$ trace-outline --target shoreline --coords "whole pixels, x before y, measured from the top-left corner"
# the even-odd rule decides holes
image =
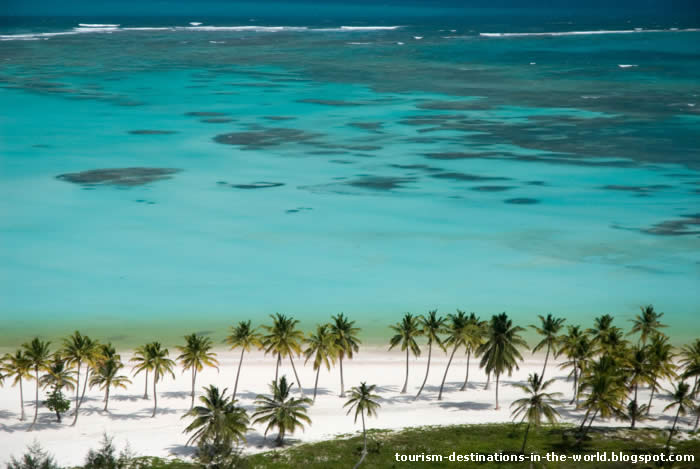
[[[27,432],[29,421],[19,422],[19,389],[7,382],[0,390],[0,429],[6,451],[0,458],[0,464],[6,463],[11,455],[19,456],[35,439],[63,465],[82,464],[88,450],[97,446],[104,432],[110,435],[119,449],[127,445],[138,455],[187,458],[195,449],[184,445],[189,437],[182,432],[189,421],[180,417],[190,408],[190,374],[176,368],[176,380],[167,377],[158,387],[159,414],[151,420],[153,402],[150,388],[148,401],[143,399],[144,376],[131,377],[131,368],[123,370],[133,381],[126,390],[112,390],[108,412],[103,412],[103,393],[95,388],[87,390],[76,427],[71,427],[71,411],[65,414],[62,425],[55,423],[55,415],[41,407],[35,431]],[[429,379],[421,397],[414,401],[414,395],[423,380],[427,359],[410,359],[409,394],[399,394],[405,375],[405,355],[400,352],[369,352],[361,349],[355,359],[344,361],[346,391],[362,381],[377,385],[382,405],[378,417],[367,421],[368,428],[395,430],[419,426],[510,422],[510,404],[524,395],[514,384],[523,383],[529,373],[541,372],[543,356],[524,353],[520,368],[511,377],[503,376],[499,390],[500,409],[494,409],[494,382],[485,390],[485,376],[476,359],[471,360],[469,385],[465,391],[459,390],[465,378],[466,358],[461,354],[456,355],[447,377],[443,400],[436,401],[437,393],[447,360],[446,354],[434,354]],[[308,411],[313,423],[303,431],[290,436],[289,443],[320,441],[358,431],[362,426],[346,415],[345,400],[339,397],[339,371],[337,367],[321,371],[317,401]],[[251,413],[256,395],[268,392],[268,384],[273,380],[275,360],[258,352],[245,355],[239,386],[239,404]],[[198,377],[196,387],[199,396],[203,386],[212,384],[232,390],[239,352],[219,352],[219,371],[207,367]],[[560,409],[562,423],[577,423],[584,413],[568,405],[572,392],[572,382],[565,380],[569,370],[561,371],[550,358],[546,379],[554,379],[549,391],[563,393]],[[640,426],[663,428],[670,425],[671,412],[664,414],[668,384],[663,382],[651,410],[654,420],[646,421]],[[265,440],[261,425],[253,425],[243,451],[253,453],[273,449],[274,432]],[[315,373],[310,365],[304,366],[301,359],[296,364],[306,395],[311,398]],[[29,418],[33,412],[34,382],[24,383],[25,408]],[[295,381],[289,361],[285,359],[279,373]],[[622,422],[599,420],[595,426],[620,426]],[[650,392],[640,388],[640,401],[647,402]],[[692,419],[686,416],[680,424],[683,429]],[[127,364],[131,354],[124,354],[121,359]]]

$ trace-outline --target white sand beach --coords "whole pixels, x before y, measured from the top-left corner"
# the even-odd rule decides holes
[[[77,425],[71,428],[71,409],[60,424],[56,423],[55,415],[43,406],[39,409],[39,420],[33,431],[27,431],[34,413],[34,382],[24,382],[24,392],[27,420],[20,422],[20,390],[7,380],[0,392],[0,464],[4,465],[12,455],[19,456],[35,439],[63,465],[82,464],[88,450],[97,446],[104,432],[111,436],[119,449],[128,444],[137,455],[187,458],[195,450],[185,445],[189,437],[182,432],[190,419],[180,419],[190,406],[190,374],[179,369],[174,380],[169,377],[158,384],[158,415],[151,419],[153,404],[151,383],[149,379],[149,400],[143,400],[144,376],[136,376],[126,390],[116,389],[111,392],[108,412],[103,411],[103,393],[96,388],[87,391]],[[369,428],[397,429],[426,425],[468,424],[510,421],[510,403],[524,395],[513,383],[523,383],[529,373],[541,372],[543,357],[524,354],[525,360],[514,374],[501,380],[499,410],[495,410],[495,384],[493,380],[488,390],[484,389],[485,375],[472,358],[468,388],[463,392],[459,390],[465,378],[466,356],[456,355],[447,378],[443,400],[437,401],[437,394],[447,361],[445,353],[434,354],[429,380],[421,397],[414,401],[414,397],[424,377],[426,357],[410,360],[409,393],[400,394],[405,372],[405,354],[365,348],[353,360],[344,362],[346,390],[362,381],[377,385],[382,399],[378,418],[368,420]],[[331,372],[321,370],[317,400],[310,410],[312,425],[286,439],[288,444],[320,440],[357,431],[361,428],[343,409],[344,399],[337,397],[341,388],[337,365]],[[246,355],[239,384],[240,404],[252,413],[255,395],[268,392],[268,385],[274,377],[275,359],[259,352]],[[206,369],[197,379],[198,392],[205,385],[233,388],[239,353],[219,350],[220,370]],[[558,409],[564,422],[579,422],[583,413],[568,405],[572,392],[572,381],[567,381],[568,370],[562,371],[550,361],[545,378],[556,380],[549,389],[563,393],[562,404]],[[640,424],[668,428],[673,416],[661,413],[668,402],[666,392],[662,390],[655,397],[651,413],[653,418]],[[248,433],[245,451],[255,452],[273,448],[274,434],[264,442],[262,426],[256,426]],[[307,396],[312,397],[315,374],[310,363],[306,366],[298,359],[296,365]],[[279,372],[294,381],[293,371],[287,359]],[[596,420],[596,425],[627,426],[625,422]],[[685,417],[679,424],[682,431],[692,425],[692,417]],[[648,402],[649,391],[640,389],[640,402]],[[125,351],[121,357],[127,363],[131,354]],[[45,399],[46,392],[40,391],[40,399]],[[662,383],[662,388],[667,389],[669,383]]]

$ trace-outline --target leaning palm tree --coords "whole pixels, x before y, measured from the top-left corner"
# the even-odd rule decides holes
[[[49,366],[51,354],[49,348],[50,342],[41,341],[37,336],[30,342],[24,343],[22,346],[24,355],[29,362],[31,368],[34,372],[34,379],[36,380],[35,393],[35,409],[34,418],[28,430],[32,430],[36,422],[38,416],[40,377],[39,375],[40,371],[46,371]]]
[[[587,335],[581,331],[580,326],[568,326],[567,334],[562,337],[560,352],[566,356],[567,360],[560,365],[560,368],[573,368],[568,377],[573,376],[574,380],[573,385],[573,394],[570,405],[577,401],[581,372],[583,365],[592,357],[592,349],[590,341]]]
[[[264,435],[266,436],[271,429],[277,428],[278,434],[276,441],[278,446],[282,446],[285,434],[292,433],[299,428],[304,429],[303,423],[311,424],[311,421],[307,414],[307,406],[311,404],[311,400],[307,398],[298,398],[290,397],[290,391],[294,384],[287,382],[286,376],[282,376],[278,381],[273,382],[270,386],[272,397],[268,397],[263,395],[258,395],[255,402],[257,409],[252,415],[254,418],[253,423],[267,423]]]
[[[216,358],[216,353],[211,351],[212,347],[212,342],[210,338],[196,334],[185,335],[186,345],[176,347],[181,353],[177,358],[184,370],[191,370],[191,404],[190,409],[194,408],[195,385],[197,373],[203,370],[204,366],[215,367],[218,371],[218,362]]]
[[[488,324],[486,321],[482,321],[476,314],[471,312],[467,320],[467,326],[465,332],[465,336],[464,345],[466,350],[467,358],[465,381],[459,391],[464,391],[466,388],[468,383],[470,366],[470,362],[472,354],[476,355],[479,348],[484,342],[486,337]]]
[[[496,409],[499,409],[499,404],[498,395],[500,376],[506,371],[510,377],[514,368],[519,370],[518,361],[522,361],[522,356],[518,350],[518,347],[527,347],[526,343],[521,337],[519,333],[525,329],[518,326],[513,326],[512,322],[505,312],[498,315],[494,315],[491,321],[486,342],[478,349],[478,354],[482,356],[480,366],[484,368],[487,373],[493,373],[496,377]]]
[[[646,344],[647,339],[652,335],[661,333],[657,330],[668,326],[661,323],[660,320],[664,313],[657,313],[652,305],[648,305],[640,307],[641,313],[633,319],[633,326],[628,335],[639,333],[640,335],[639,339],[642,345]]]
[[[193,417],[193,421],[185,428],[184,433],[194,432],[188,440],[187,445],[194,443],[201,445],[210,445],[214,447],[230,449],[235,442],[245,441],[245,435],[248,429],[249,420],[246,410],[236,405],[236,401],[226,396],[226,388],[221,393],[216,386],[211,385],[203,389],[206,393],[198,398],[203,405],[197,406],[189,410],[182,418]]]
[[[107,413],[110,394],[110,388],[119,388],[126,389],[127,384],[131,384],[131,380],[127,376],[118,374],[124,367],[119,355],[116,354],[108,358],[101,360],[94,369],[90,381],[90,386],[96,386],[105,391],[104,401],[105,403],[103,410]]]
[[[418,318],[409,313],[405,313],[402,321],[389,327],[396,333],[391,337],[389,351],[396,346],[400,346],[401,350],[406,352],[406,372],[404,384],[401,393],[406,393],[409,374],[409,353],[413,353],[416,357],[420,355],[421,351],[415,339],[422,334],[421,328],[419,326]]]
[[[24,380],[32,380],[31,369],[31,364],[28,359],[24,354],[23,350],[19,349],[14,354],[8,353],[3,357],[2,364],[2,373],[8,378],[14,378],[12,385],[14,386],[19,384],[20,392],[20,398],[21,410],[20,421],[25,420],[25,414],[23,392],[23,384]]]
[[[421,315],[418,320],[419,320],[421,330],[421,334],[427,338],[428,352],[428,358],[425,377],[423,382],[414,400],[419,397],[428,379],[430,368],[433,342],[434,343],[445,352],[445,348],[439,335],[444,332],[445,318],[441,316],[437,316],[437,310],[430,310],[427,315]]]
[[[338,355],[340,374],[340,381],[341,387],[340,398],[345,396],[344,386],[343,363],[344,358],[352,359],[354,354],[358,352],[361,342],[358,337],[360,329],[354,326],[355,321],[349,321],[347,317],[342,313],[331,317],[332,321],[330,328],[331,332],[335,338],[336,346],[338,350]]]
[[[447,337],[443,343],[446,347],[453,347],[443,376],[437,400],[441,400],[446,378],[455,353],[460,346],[465,346],[469,336],[469,322],[468,317],[465,312],[457,309],[457,314],[448,314],[449,323],[446,328]]]
[[[159,342],[153,342],[147,346],[148,355],[146,360],[150,363],[150,368],[153,372],[153,388],[154,406],[151,418],[155,417],[157,410],[157,399],[156,386],[160,378],[166,374],[170,374],[173,379],[175,379],[173,368],[177,365],[172,359],[168,358],[169,352],[167,348],[163,348]]]
[[[651,391],[647,409],[648,414],[652,405],[652,401],[658,386],[659,380],[666,378],[670,379],[676,377],[674,359],[675,355],[667,337],[659,334],[654,334],[651,338],[649,346],[649,369],[648,367],[650,377]]]
[[[683,378],[694,378],[694,383],[691,389],[691,396],[696,397],[699,389],[698,382],[700,375],[700,339],[695,339],[692,343],[682,346],[679,355],[679,364],[683,370]]]
[[[519,453],[524,454],[525,447],[529,431],[531,426],[539,427],[544,417],[551,424],[556,423],[559,414],[553,407],[561,393],[549,393],[545,392],[546,388],[554,381],[552,380],[543,383],[543,379],[536,374],[530,374],[526,385],[519,384],[515,385],[528,394],[528,397],[516,400],[510,405],[515,408],[512,412],[512,416],[514,420],[520,419],[520,423],[527,420],[528,424],[525,433],[523,443]]]
[[[145,383],[143,399],[148,399],[148,375],[152,368],[149,358],[149,347],[153,344],[146,344],[136,348],[133,356],[130,360],[130,362],[134,363],[133,368],[133,375],[135,376],[142,372],[145,372]]]
[[[232,398],[230,399],[235,400],[244,353],[254,348],[261,348],[261,335],[255,330],[257,329],[251,327],[251,321],[241,321],[236,326],[231,328],[231,334],[224,340],[232,349],[241,348],[241,353],[238,365],[235,383]]]
[[[294,354],[300,355],[301,351],[301,344],[304,338],[303,332],[296,328],[299,321],[278,313],[270,316],[273,320],[273,326],[262,326],[268,333],[263,338],[263,346],[266,353],[274,353],[277,358],[275,374],[275,382],[277,380],[279,369],[282,359],[288,356],[290,360],[299,387],[300,393],[303,399],[304,394],[293,359]]]
[[[365,414],[369,417],[377,415],[377,410],[381,407],[377,401],[381,396],[372,393],[375,391],[376,385],[367,385],[366,382],[362,382],[359,387],[352,387],[350,396],[344,406],[349,408],[347,414],[349,415],[354,409],[354,421],[357,422],[358,415],[361,416],[363,431],[363,448],[361,458],[352,469],[356,469],[361,465],[367,454],[367,444],[365,420]]]
[[[316,372],[316,376],[315,380],[313,398],[312,402],[315,402],[317,392],[319,376],[321,367],[325,366],[329,372],[332,366],[330,365],[335,363],[335,359],[338,353],[337,345],[334,337],[329,329],[329,325],[326,324],[322,325],[318,325],[315,332],[309,335],[306,340],[307,348],[303,351],[306,359],[305,363],[313,358],[313,368]]]
[[[538,315],[541,325],[530,325],[543,339],[533,348],[533,354],[546,347],[546,353],[541,376],[543,380],[545,373],[550,354],[551,352],[556,359],[559,353],[559,346],[561,339],[558,334],[562,327],[565,320],[564,318],[556,318],[551,314],[549,314],[545,317]]]
[[[613,357],[604,356],[593,363],[582,378],[581,391],[584,395],[582,406],[586,411],[579,429],[579,440],[582,440],[587,432],[591,427],[596,417],[600,417],[605,419],[613,417],[623,417],[625,413],[623,402],[627,394],[627,389],[624,377],[620,372],[620,364]],[[583,428],[588,421],[588,427]]]
[[[670,391],[672,399],[672,402],[667,405],[664,409],[664,411],[670,410],[674,407],[677,407],[677,411],[669,435],[666,445],[666,451],[668,452],[670,448],[670,443],[675,431],[679,416],[685,416],[688,411],[694,408],[694,404],[690,395],[690,386],[684,382],[680,382]]]
[[[82,404],[89,379],[91,367],[95,365],[100,355],[100,348],[98,342],[83,334],[76,330],[72,335],[63,340],[63,347],[62,354],[66,359],[70,365],[76,367],[76,391],[75,400],[74,419],[71,426],[76,425],[81,404]],[[80,375],[82,364],[85,364],[85,379],[83,383],[83,387],[82,394],[79,395],[80,389]]]

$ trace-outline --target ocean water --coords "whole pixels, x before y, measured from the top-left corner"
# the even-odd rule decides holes
[[[308,327],[342,311],[358,321],[367,342],[383,343],[389,325],[406,312],[468,310],[486,317],[505,310],[522,326],[550,312],[587,326],[597,314],[612,313],[625,328],[641,304],[653,303],[664,315],[675,343],[698,337],[700,300],[700,23],[695,15],[628,17],[509,15],[490,12],[478,16],[305,18],[301,16],[244,18],[182,16],[4,17],[0,23],[0,309],[2,346],[13,346],[36,334],[53,338],[77,328],[126,347],[156,337],[169,344],[188,331],[201,331],[222,339],[229,324],[248,317],[259,325],[273,312],[292,314]]]

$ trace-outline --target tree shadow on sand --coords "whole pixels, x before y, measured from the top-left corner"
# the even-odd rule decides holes
[[[481,410],[490,410],[494,408],[494,404],[487,403],[471,402],[439,402],[437,406],[444,409],[448,409],[454,411]]]

